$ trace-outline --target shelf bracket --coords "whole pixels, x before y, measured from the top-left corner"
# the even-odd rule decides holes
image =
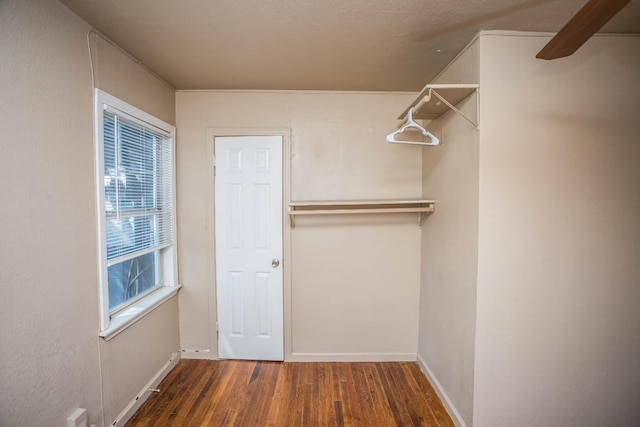
[[[418,224],[418,227],[421,229],[427,217],[430,213],[431,212],[423,212],[425,213],[420,213]]]
[[[476,127],[476,129],[479,128],[479,122],[475,121],[470,118],[460,110],[453,105],[442,96],[435,90],[434,89],[430,89],[430,93],[434,94],[438,99],[446,105],[452,110],[461,116]]]
[[[423,89],[418,96],[402,114],[397,118],[401,121],[398,127],[402,127],[408,118],[408,112],[413,111],[413,120],[434,120],[439,118],[448,111],[452,110],[474,126],[477,129],[479,129],[479,96],[476,97],[476,116],[475,120],[460,110],[456,105],[469,96],[474,93],[478,94],[479,84],[428,84]]]
[[[290,206],[289,208],[289,216],[288,214],[290,221],[290,227],[291,229],[295,228],[295,223],[294,214],[292,214],[293,210]]]
[[[431,213],[435,212],[435,207],[433,203],[430,203],[428,206],[429,210],[420,213],[419,217],[418,226],[421,229],[426,219]]]

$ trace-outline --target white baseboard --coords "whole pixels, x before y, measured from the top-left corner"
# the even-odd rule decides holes
[[[446,393],[439,382],[422,357],[418,353],[417,358],[418,364],[420,368],[434,388],[437,394],[443,403],[449,415],[457,427],[468,427]]]
[[[416,353],[310,353],[294,352],[285,360],[292,362],[375,362],[398,361],[416,361]]]
[[[182,349],[181,354],[183,359],[195,359],[214,360],[218,359],[216,355],[208,349],[204,350],[200,350]]]
[[[178,351],[173,353],[171,357],[148,383],[116,418],[109,426],[115,426],[124,425],[135,413],[149,397],[152,393],[150,389],[155,389],[166,376],[177,364],[181,357],[180,352]]]

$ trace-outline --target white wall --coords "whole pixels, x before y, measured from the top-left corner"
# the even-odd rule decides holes
[[[2,219],[0,228],[3,244],[0,250],[0,277],[5,286],[0,301],[0,425],[65,425],[67,416],[77,407],[87,407],[91,422],[100,426],[110,423],[178,348],[177,303],[175,298],[108,343],[99,340],[98,278],[95,198],[92,77],[87,42],[90,26],[57,2],[33,0],[0,2],[0,127],[2,131],[2,152],[0,167],[5,178],[0,184]],[[174,103],[173,90],[165,86],[120,51],[92,36],[92,45],[98,86],[168,121],[173,121]]]
[[[421,198],[421,151],[415,147],[386,145],[384,136],[395,128],[397,116],[412,98],[412,94],[279,92],[177,92],[178,150],[178,218],[180,253],[180,281],[184,285],[180,299],[182,348],[193,350],[210,350],[208,357],[217,357],[216,342],[212,327],[215,322],[213,235],[208,233],[213,224],[211,212],[213,203],[211,161],[208,157],[214,128],[291,129],[290,189],[293,200]],[[420,233],[415,215],[401,215],[365,216],[299,219],[290,236],[291,258],[283,260],[291,278],[285,297],[288,327],[286,339],[289,359],[416,358]]]
[[[489,35],[481,37],[481,123],[479,191],[479,257],[477,301],[474,426],[569,426],[636,425],[640,419],[640,338],[640,190],[640,37],[594,37],[572,57],[548,62],[535,59],[536,52],[548,41],[548,37]]]
[[[419,359],[456,421],[471,425],[473,417],[473,394],[477,266],[479,142],[479,130],[452,110],[440,119],[430,123],[430,130],[440,134],[441,145],[423,149],[423,197],[436,199],[436,212],[429,217],[423,226],[419,331]],[[454,83],[479,84],[479,43],[476,39],[433,83]],[[473,94],[458,105],[469,117],[477,117],[477,95]]]

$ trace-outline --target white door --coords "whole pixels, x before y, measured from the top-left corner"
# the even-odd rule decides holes
[[[223,359],[284,360],[282,240],[283,209],[282,204],[282,136],[243,136],[239,137],[215,137],[216,172],[215,181],[215,201],[216,267],[219,357]]]

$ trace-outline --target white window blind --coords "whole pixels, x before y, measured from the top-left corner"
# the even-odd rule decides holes
[[[175,127],[131,105],[100,90],[95,89],[96,173],[99,251],[101,336],[108,340],[134,323],[178,291],[177,253],[175,234]]]
[[[104,170],[104,207],[106,223],[107,266],[111,266],[174,244],[173,196],[173,148],[172,137],[164,131],[105,105],[103,112]]]

